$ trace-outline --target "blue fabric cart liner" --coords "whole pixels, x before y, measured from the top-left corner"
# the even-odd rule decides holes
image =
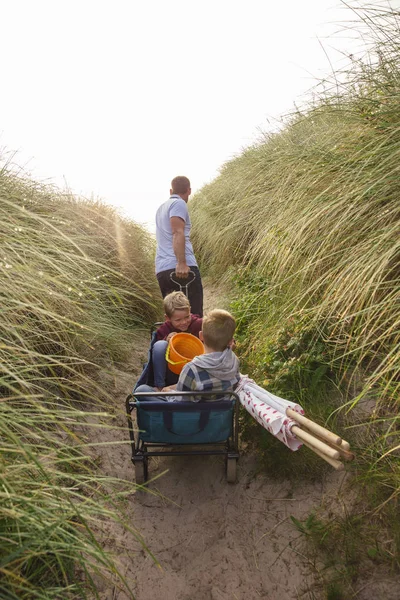
[[[139,432],[139,439],[144,442],[178,444],[188,444],[217,443],[226,441],[233,434],[233,415],[235,400],[200,402],[183,401],[179,402],[149,401],[151,400],[142,401],[136,400],[137,421]]]
[[[138,380],[135,385],[134,390],[141,385],[146,384],[154,387],[154,374],[152,360],[152,350],[154,345],[156,341],[156,332],[152,332],[151,340],[147,358],[147,362],[143,366],[143,370]]]

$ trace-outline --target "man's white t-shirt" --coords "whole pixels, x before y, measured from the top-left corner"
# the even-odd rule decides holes
[[[171,269],[175,269],[177,262],[173,249],[173,239],[170,221],[171,217],[180,217],[184,222],[185,248],[186,264],[189,266],[197,266],[197,264],[190,239],[191,224],[186,202],[178,195],[174,194],[164,203],[158,209],[156,215],[156,233],[157,247],[155,263],[155,269],[157,273]]]

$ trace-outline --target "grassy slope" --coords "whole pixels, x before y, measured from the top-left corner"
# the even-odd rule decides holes
[[[0,173],[0,233],[2,248],[0,259],[1,297],[0,342],[0,429],[2,441],[0,500],[0,596],[7,599],[50,598],[85,598],[94,571],[115,571],[112,559],[103,553],[91,526],[99,519],[120,518],[118,500],[131,490],[131,484],[101,478],[78,428],[89,419],[93,423],[93,410],[100,414],[103,427],[113,426],[112,417],[106,413],[107,393],[96,381],[99,370],[123,359],[131,344],[136,329],[154,320],[158,307],[155,279],[153,275],[153,244],[149,235],[135,223],[121,219],[113,208],[66,196],[55,190],[18,177],[5,166]]]
[[[310,323],[324,328],[337,355],[350,357],[368,370],[368,389],[379,383],[379,396],[392,403],[398,398],[400,369],[399,298],[400,205],[398,184],[400,143],[399,112],[400,62],[395,62],[397,46],[389,46],[386,57],[380,49],[380,63],[369,67],[355,65],[353,79],[341,97],[322,98],[303,115],[297,113],[281,133],[269,137],[224,166],[219,177],[197,194],[192,205],[194,227],[193,236],[199,256],[214,272],[225,273],[227,264],[247,278],[254,295],[253,306],[246,307],[246,317],[257,315],[263,328],[275,306],[266,311],[272,296],[278,305],[280,318],[304,313]]]
[[[339,429],[352,422],[358,426],[347,431],[358,451],[358,461],[354,469],[365,482],[372,506],[384,505],[389,519],[395,514],[400,488],[398,453],[398,406],[400,387],[400,303],[399,268],[400,232],[399,167],[400,145],[400,72],[399,25],[396,14],[390,11],[378,18],[377,13],[365,11],[373,46],[366,62],[353,62],[345,78],[337,73],[337,80],[342,82],[338,93],[320,95],[304,114],[296,113],[279,134],[269,135],[223,167],[218,178],[199,192],[191,205],[193,220],[193,239],[197,254],[212,273],[222,275],[227,272],[234,286],[236,299],[232,305],[239,322],[239,350],[245,371],[276,393],[300,401],[316,420],[325,421],[334,410],[340,421],[329,420]],[[277,444],[247,423],[250,437],[256,436],[270,468],[278,474],[291,471],[288,461],[297,473],[315,475],[318,465],[311,465],[309,454],[284,458]],[[364,416],[364,427],[359,427],[360,416],[343,417],[363,398],[374,402],[374,410]],[[388,555],[399,565],[400,534],[396,529],[393,534]]]

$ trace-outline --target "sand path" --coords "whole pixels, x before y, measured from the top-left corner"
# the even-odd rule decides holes
[[[302,520],[327,495],[336,495],[344,476],[333,471],[321,483],[292,485],[289,481],[277,481],[265,474],[257,476],[255,459],[250,455],[242,455],[239,462],[238,481],[235,485],[226,483],[223,457],[176,457],[154,458],[149,461],[149,478],[157,478],[148,485],[157,495],[140,493],[130,496],[126,509],[130,519],[157,560],[159,565],[144,550],[135,536],[110,523],[104,524],[104,546],[118,555],[121,570],[137,600],[256,600],[260,598],[275,600],[314,599],[319,597],[314,590],[310,596],[309,588],[314,582],[314,572],[302,552],[303,538],[291,523],[290,515]],[[135,344],[140,349],[123,371],[115,371],[109,378],[116,404],[111,408],[121,429],[104,433],[104,441],[118,438],[121,442],[128,439],[123,402],[141,371],[150,338],[143,332],[143,339]],[[130,448],[125,445],[110,445],[100,449],[102,473],[133,481],[134,469],[130,459]],[[98,584],[101,600],[126,600],[129,596],[122,590],[99,579]],[[221,306],[216,295],[208,293],[206,305]]]

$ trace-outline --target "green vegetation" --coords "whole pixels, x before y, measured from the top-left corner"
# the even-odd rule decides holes
[[[326,600],[344,600],[357,595],[357,591],[362,585],[360,581],[360,574],[376,571],[379,566],[384,567],[389,573],[399,569],[398,556],[396,546],[398,534],[395,530],[388,539],[383,535],[380,519],[367,519],[368,515],[363,512],[363,507],[361,503],[357,505],[358,512],[349,513],[345,506],[340,514],[325,516],[312,513],[302,522],[291,516],[293,524],[305,537],[308,543],[309,559],[313,565],[317,574],[317,586],[326,590]],[[391,518],[396,516],[391,512]]]
[[[279,133],[265,134],[259,142],[222,167],[220,175],[196,195],[192,204],[193,238],[197,254],[211,272],[230,280],[234,297],[232,308],[239,321],[238,348],[244,372],[249,372],[259,384],[284,397],[301,402],[309,416],[349,439],[358,459],[351,465],[365,504],[361,528],[376,510],[389,532],[392,517],[398,509],[400,487],[399,452],[400,348],[400,202],[399,198],[400,114],[400,25],[396,11],[368,8],[359,11],[363,19],[368,50],[363,58],[349,57],[350,64],[347,72],[333,74],[332,81],[313,91],[313,99],[305,111],[293,114]],[[297,475],[315,477],[327,470],[305,449],[293,456],[244,415],[243,429],[246,440],[255,440],[268,471],[286,476],[295,471]],[[398,567],[399,546],[397,533],[391,561]]]
[[[135,488],[132,484],[101,476],[98,471],[95,453],[86,440],[87,427],[97,427],[100,445],[102,428],[116,427],[113,416],[107,411],[110,398],[100,382],[100,373],[126,357],[139,328],[154,320],[157,308],[152,298],[157,296],[153,276],[153,245],[150,236],[135,223],[124,220],[112,209],[101,204],[80,200],[16,175],[6,164],[0,172],[0,234],[2,241],[0,261],[1,296],[0,347],[0,434],[2,441],[0,464],[0,597],[9,600],[64,598],[85,599],[90,589],[97,594],[93,576],[99,572],[125,585],[111,557],[102,549],[99,524],[110,518],[121,523],[120,501]]]

